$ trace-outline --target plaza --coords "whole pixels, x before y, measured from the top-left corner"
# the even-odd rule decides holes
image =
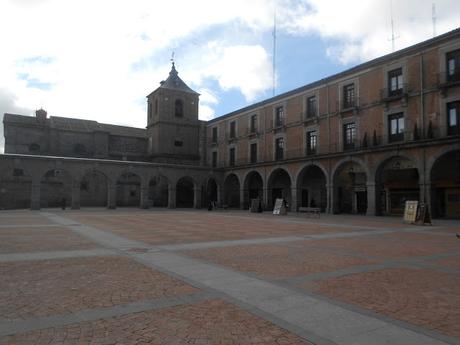
[[[0,218],[0,344],[329,344],[460,344],[460,239],[456,238],[460,223],[454,220],[435,220],[432,226],[418,226],[402,223],[401,217],[384,217],[323,214],[319,217],[308,217],[304,214],[290,213],[286,216],[275,216],[268,212],[257,214],[238,210],[214,211],[158,208],[145,210],[135,208],[62,210],[50,208],[42,211],[16,210],[2,211]]]

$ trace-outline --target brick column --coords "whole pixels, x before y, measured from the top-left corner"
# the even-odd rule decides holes
[[[73,181],[72,184],[71,207],[71,209],[80,209],[80,181],[78,180],[79,181]]]
[[[116,187],[116,183],[112,182],[109,182],[108,185],[108,203],[107,208],[110,209],[115,209],[116,207],[116,192],[117,188]]]
[[[366,215],[371,216],[375,216],[376,214],[376,188],[375,183],[367,183],[366,188],[367,186],[367,208]]]
[[[168,208],[172,208],[170,209],[176,208],[176,189],[172,187],[168,187]]]
[[[31,190],[31,210],[40,210],[40,199],[41,185],[40,181],[32,181]]]
[[[198,209],[201,208],[201,188],[194,188],[194,208]]]

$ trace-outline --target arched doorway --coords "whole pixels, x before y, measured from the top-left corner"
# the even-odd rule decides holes
[[[218,187],[216,182],[214,178],[209,178],[206,185],[206,206],[210,206],[208,205],[211,204],[217,203],[218,199]]]
[[[244,208],[248,208],[250,204],[252,199],[258,199],[263,201],[263,180],[260,174],[256,171],[251,171],[246,177],[244,183]]]
[[[108,204],[108,180],[105,174],[98,171],[90,171],[85,174],[82,179],[80,183],[80,205],[83,207],[106,207]]]
[[[432,203],[431,208],[434,217],[460,218],[460,150],[458,151],[451,151],[438,158],[433,165],[431,172],[431,185],[432,189],[431,198]]]
[[[298,201],[297,205],[300,207],[319,207],[323,213],[325,212],[327,205],[327,200],[326,177],[323,171],[317,165],[310,165],[302,169],[297,179],[297,195]]]
[[[192,208],[194,205],[194,184],[193,180],[189,177],[183,177],[178,180],[176,187],[176,207],[183,208]]]
[[[5,171],[1,176],[0,181],[0,210],[11,209],[23,209],[30,208],[31,204],[31,194],[32,178],[23,168],[13,168],[15,169]]]
[[[419,200],[419,176],[418,171],[414,162],[406,157],[397,156],[387,160],[381,164],[376,173],[376,213],[382,215],[401,215],[404,213],[405,201],[412,200]]]
[[[288,204],[288,209],[290,209],[291,201],[291,179],[289,175],[285,170],[280,168],[272,172],[268,180],[267,186],[269,207],[271,208],[275,205],[275,200],[279,198],[285,198]]]
[[[167,178],[163,176],[159,175],[150,179],[149,184],[148,199],[149,197],[149,206],[158,207],[168,207],[169,189],[169,182]]]
[[[229,207],[232,208],[239,208],[240,206],[240,183],[238,178],[235,174],[231,174],[226,177],[224,184],[224,199],[223,203]]]
[[[62,207],[64,203],[66,207],[71,205],[72,192],[71,194],[72,184],[72,179],[70,175],[67,171],[59,169],[51,169],[44,174],[41,180],[40,189],[40,208],[55,207]]]
[[[141,181],[140,177],[136,174],[131,172],[126,172],[119,176],[116,184],[117,190],[116,197],[117,195],[117,206],[126,206],[124,207],[140,206],[140,189]]]
[[[334,192],[334,203],[333,212],[336,213],[361,214],[366,214],[367,208],[367,189],[366,185],[367,181],[367,176],[364,167],[357,162],[351,160],[339,166],[334,174],[333,180]]]

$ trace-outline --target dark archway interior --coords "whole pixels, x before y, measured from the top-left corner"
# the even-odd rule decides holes
[[[334,213],[365,214],[367,210],[367,189],[366,185],[367,181],[367,177],[366,173],[360,164],[356,162],[350,161],[341,165],[337,170],[334,177]]]
[[[108,205],[108,184],[107,177],[103,173],[96,171],[91,171],[84,175],[80,183],[80,204],[83,208],[84,206],[91,207],[104,207]]]
[[[432,201],[431,209],[434,217],[443,217],[459,219],[460,217],[460,151],[454,151],[445,154],[436,160],[431,172],[431,203]]]
[[[272,173],[269,179],[268,184],[268,191],[269,193],[268,198],[268,202],[270,203],[269,207],[273,207],[275,200],[279,198],[285,198],[288,204],[288,210],[291,203],[291,180],[289,175],[286,171],[282,169],[278,169]]]
[[[313,165],[304,168],[300,174],[298,181],[298,188],[297,192],[298,204],[299,207],[319,207],[323,213],[326,209],[327,205],[327,201],[326,178],[323,172],[319,167]]]
[[[377,214],[384,215],[402,215],[404,212],[405,202],[411,200],[419,200],[420,195],[419,190],[419,174],[413,161],[403,157],[395,157],[383,163],[378,170],[376,176],[376,208]]]
[[[210,178],[207,183],[206,188],[206,200],[207,200],[206,204],[209,205],[210,203],[214,203],[217,202],[218,198],[218,192],[217,187],[218,189],[215,179],[211,178]]]
[[[189,178],[185,177],[180,179],[177,183],[176,188],[176,206],[180,208],[189,208],[193,207],[194,203],[194,186],[193,181]]]
[[[117,181],[117,194],[116,192],[117,200],[117,206],[130,206],[128,207],[136,206],[140,206],[140,188],[141,180],[139,176],[133,173],[128,172],[121,175]]]
[[[245,208],[248,208],[250,204],[252,199],[258,199],[262,201],[264,197],[263,192],[263,182],[262,178],[258,172],[254,171],[247,175],[245,182],[245,186],[244,190],[245,190],[244,196]]]
[[[231,208],[239,208],[240,206],[240,184],[238,179],[236,175],[232,174],[231,174],[225,179],[224,186],[224,204]]]

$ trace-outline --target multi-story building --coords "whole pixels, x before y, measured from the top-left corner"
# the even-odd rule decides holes
[[[428,204],[435,216],[460,217],[460,28],[448,33],[399,51],[365,63],[340,73],[206,122],[198,121],[198,95],[181,80],[173,66],[169,78],[148,96],[147,129],[136,129],[54,117],[48,119],[41,111],[35,118],[6,114],[4,119],[6,146],[2,161],[13,175],[2,179],[12,185],[15,179],[30,183],[33,205],[46,204],[41,193],[44,179],[57,177],[53,165],[83,167],[60,186],[72,185],[64,193],[76,208],[86,200],[101,200],[95,204],[111,206],[138,203],[142,205],[201,206],[215,200],[230,207],[247,208],[251,199],[260,198],[269,210],[276,198],[285,197],[292,212],[300,207],[314,206],[330,213],[357,213],[373,215],[402,214],[405,200],[419,200]],[[106,187],[101,191],[86,195],[91,184],[86,174],[89,168]],[[27,181],[25,169],[32,170],[38,159],[43,166],[37,174],[31,173]],[[69,128],[59,128],[57,124],[68,122]],[[22,199],[27,204],[29,192],[25,192]],[[79,156],[79,160],[62,156]],[[107,171],[115,167],[116,174]]]

